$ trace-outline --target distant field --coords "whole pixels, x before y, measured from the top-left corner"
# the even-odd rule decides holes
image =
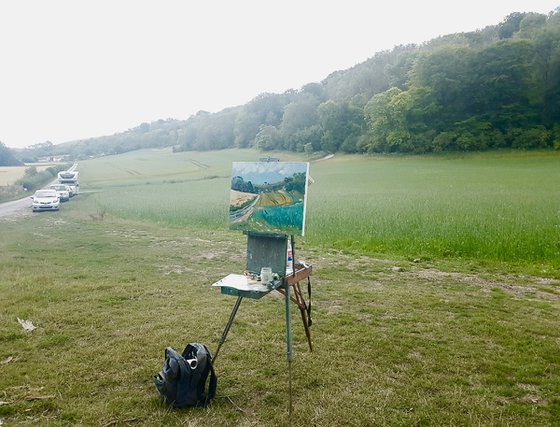
[[[14,167],[0,167],[0,186],[14,184],[16,180],[20,178],[24,175],[26,167],[24,166],[16,166]]]
[[[313,162],[309,171],[316,182],[309,188],[306,235],[300,242],[368,254],[394,254],[412,259],[453,258],[526,265],[548,272],[560,268],[560,152],[502,152],[451,156],[386,157],[336,156],[328,160]],[[202,228],[228,227],[227,216],[231,162],[257,160],[260,153],[246,150],[229,150],[207,153],[172,153],[167,150],[150,150],[81,162],[82,189],[96,190],[88,202],[96,209],[125,218],[139,219],[176,227],[195,225]],[[279,154],[283,160],[298,160],[292,154],[289,158]]]
[[[208,229],[219,227],[227,230],[232,161],[256,161],[260,156],[257,151],[247,150],[227,150],[215,152],[173,153],[169,150],[146,150],[117,156],[101,158],[79,163],[81,191],[95,191],[89,201],[95,209],[126,218],[147,220],[160,224],[179,227],[192,225]],[[298,159],[292,155],[284,159]]]
[[[0,185],[10,185],[15,183],[18,179],[23,177],[27,168],[31,166],[36,166],[37,170],[40,171],[45,169],[51,165],[47,164],[36,164],[32,165],[20,166],[16,166],[8,167],[0,166]]]

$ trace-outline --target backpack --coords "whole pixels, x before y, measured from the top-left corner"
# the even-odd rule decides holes
[[[177,408],[181,408],[193,406],[204,406],[215,396],[217,385],[217,378],[213,367],[211,354],[205,345],[197,343],[191,343],[186,346],[182,355],[169,346],[165,350],[165,362],[162,369],[154,378],[154,382],[164,402]],[[210,373],[208,392],[206,392],[206,381]]]

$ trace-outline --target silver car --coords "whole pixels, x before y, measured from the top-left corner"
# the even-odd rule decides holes
[[[69,201],[70,197],[70,192],[68,186],[64,184],[54,184],[50,186],[50,189],[54,189],[58,194],[61,202]]]
[[[31,196],[32,202],[32,208],[34,212],[39,211],[44,211],[49,210],[58,211],[60,204],[60,199],[58,194],[56,190],[52,189],[44,189],[40,190],[37,190],[33,196]]]

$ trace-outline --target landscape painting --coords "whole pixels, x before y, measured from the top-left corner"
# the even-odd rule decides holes
[[[279,233],[291,235],[304,235],[305,218],[309,163],[305,162],[234,162],[232,168],[229,215],[230,229],[237,230]]]

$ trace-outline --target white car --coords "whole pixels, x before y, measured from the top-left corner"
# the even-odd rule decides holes
[[[77,193],[76,190],[76,186],[70,184],[66,184],[67,187],[69,192],[70,198],[74,197]]]
[[[64,184],[54,184],[50,186],[50,189],[53,189],[58,193],[60,201],[63,202],[68,201],[70,198],[70,192],[68,186]]]
[[[37,190],[33,196],[31,196],[32,202],[32,208],[34,212],[39,211],[43,211],[50,210],[59,211],[60,201],[59,196],[56,190],[52,189],[43,189],[41,190]]]

